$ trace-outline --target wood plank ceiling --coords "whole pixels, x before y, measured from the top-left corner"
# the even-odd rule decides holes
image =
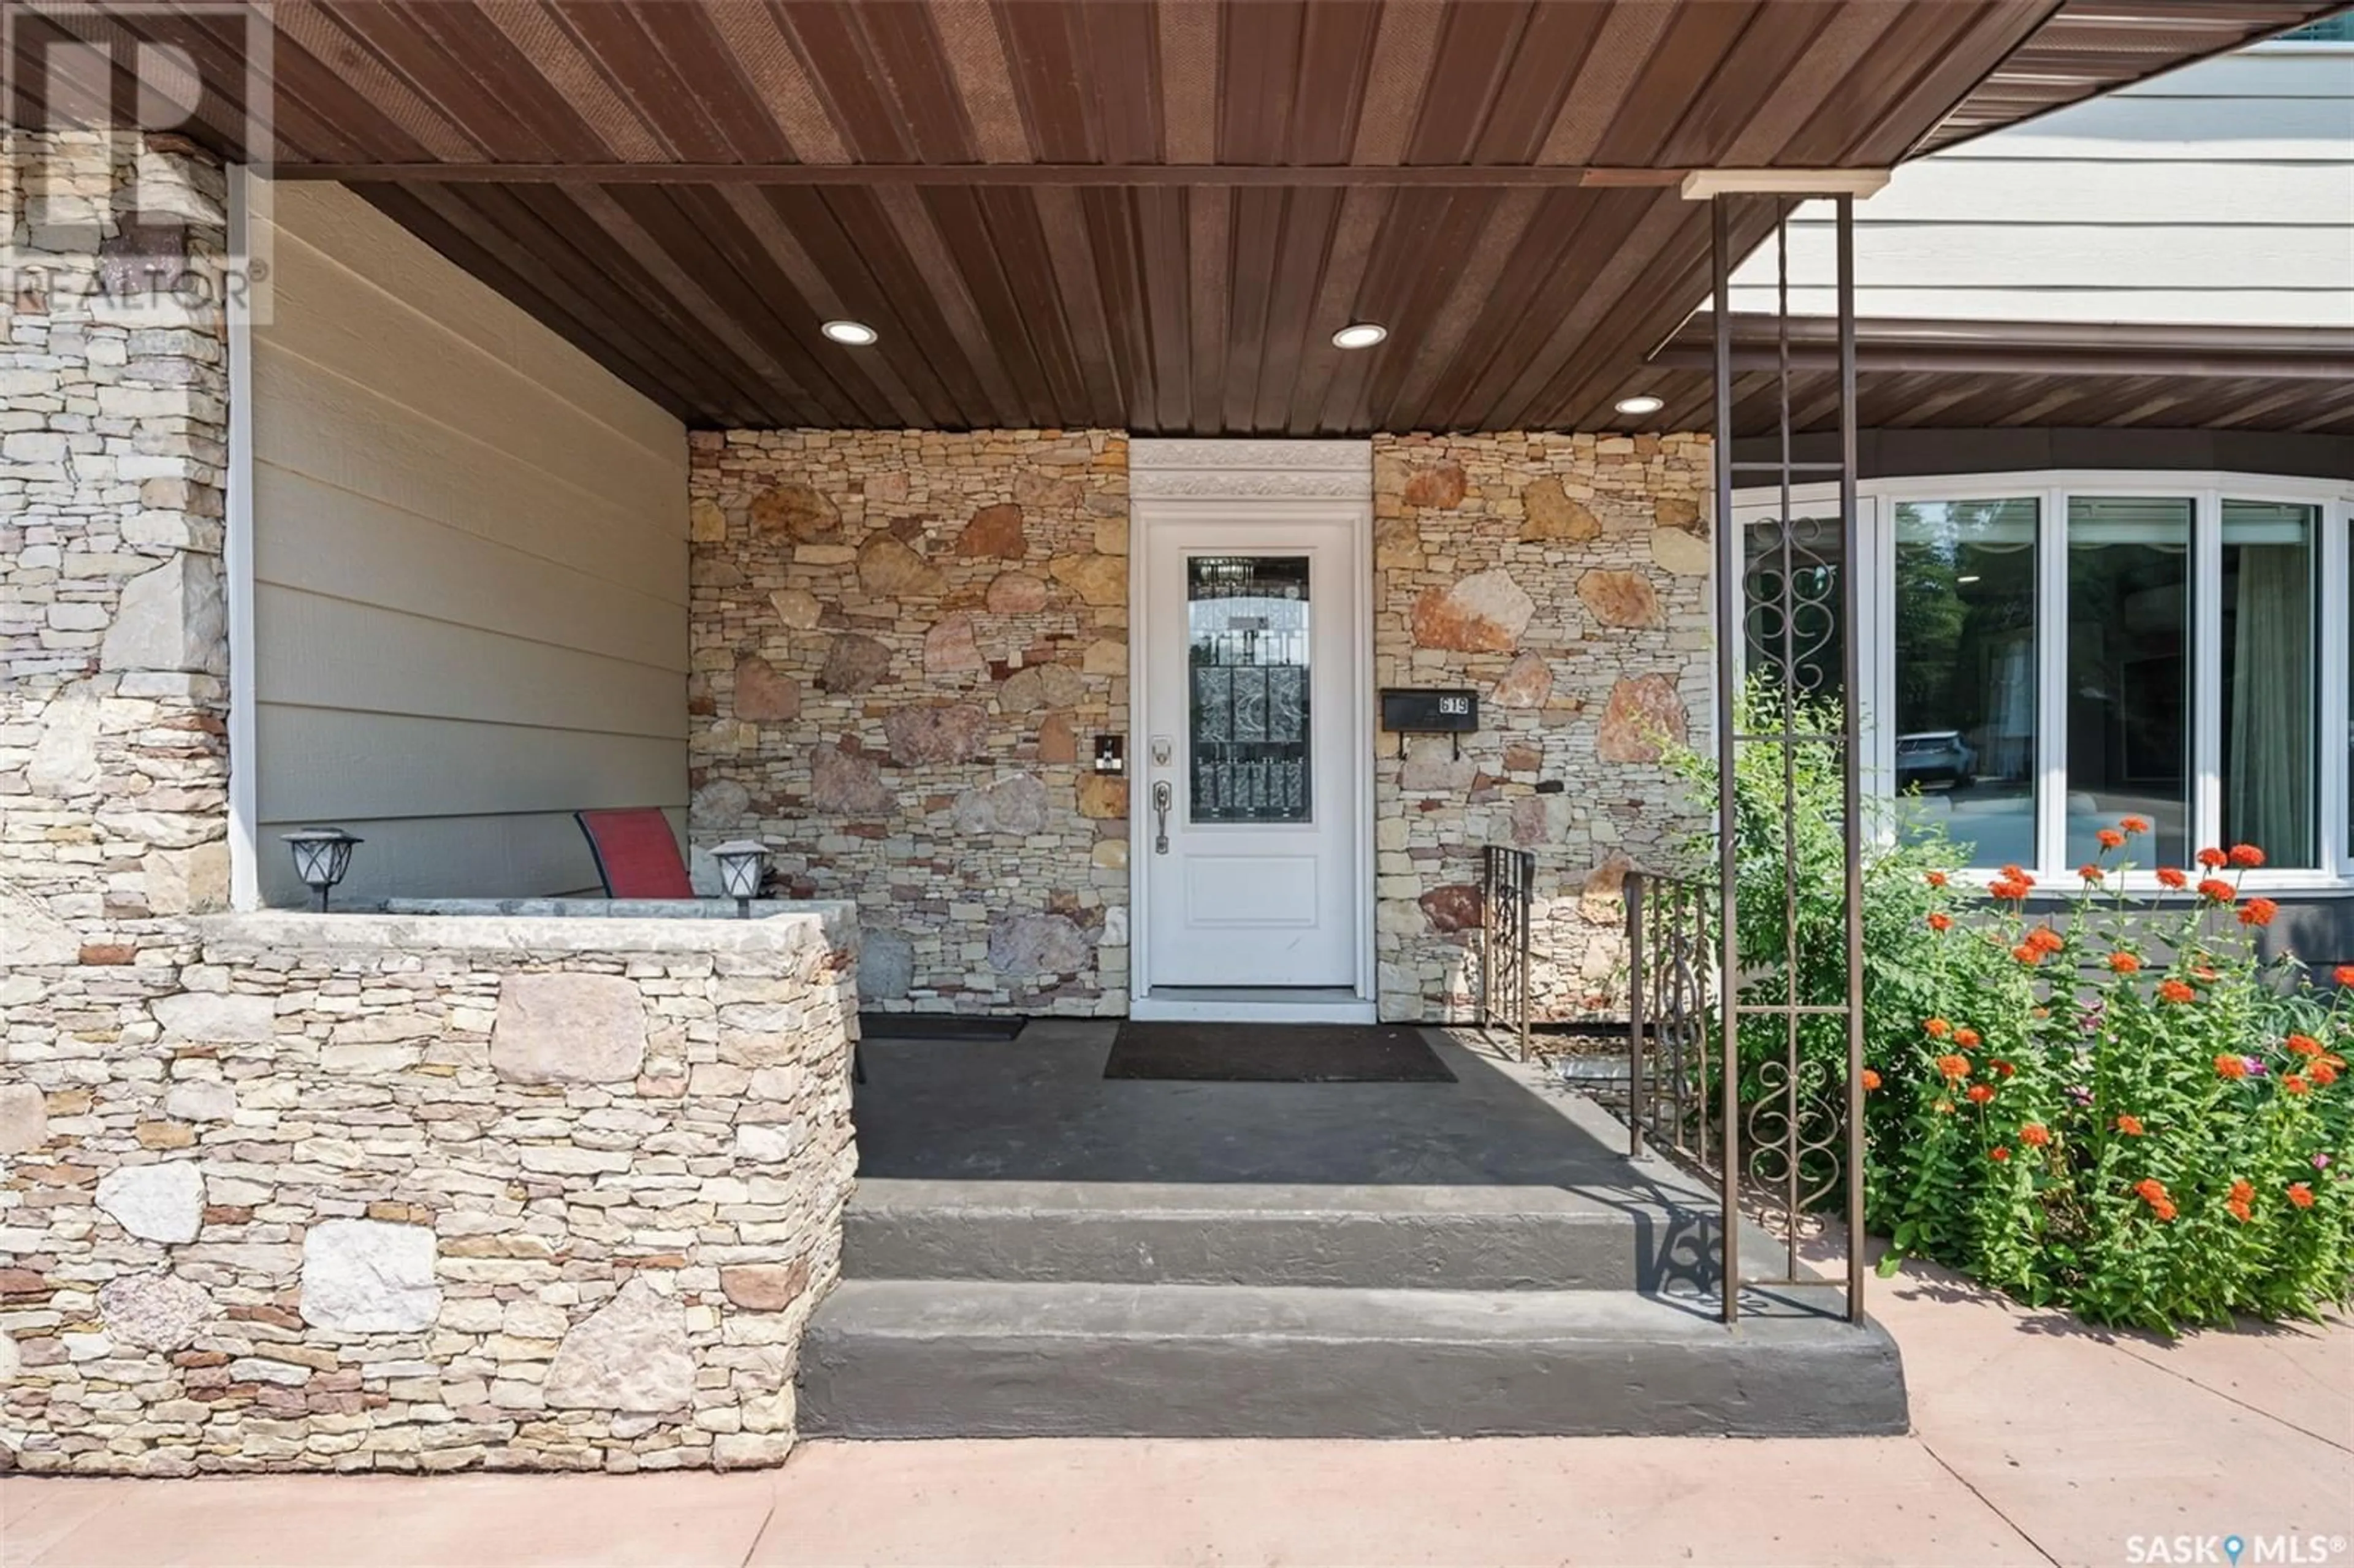
[[[1691,167],[1878,167],[1901,160],[1951,125],[1976,131],[2033,108],[2001,70],[2063,23],[2066,50],[2172,13],[2244,13],[2238,31],[2210,17],[2083,68],[2126,79],[2335,8],[2325,4],[2186,5],[2171,0],[278,0],[271,73],[276,157],[281,177],[336,177],[695,426],[1125,427],[1141,433],[1340,433],[1419,429],[1604,428],[1646,360],[1705,294],[1707,215],[1675,188]],[[235,81],[227,28],[186,19],[173,37]],[[1353,319],[1386,325],[1385,344],[1345,354],[1329,337]],[[845,349],[817,332],[836,316],[872,323],[879,344]],[[234,151],[235,103],[207,101],[211,138]],[[1761,207],[1736,238],[1754,242],[1770,219]]]

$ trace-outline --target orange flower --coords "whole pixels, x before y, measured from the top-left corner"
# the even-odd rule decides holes
[[[2333,971],[2333,979],[2338,986],[2354,986],[2354,964],[2342,964],[2336,967]]]
[[[2265,853],[2257,846],[2247,843],[2240,843],[2232,846],[2228,853],[2228,860],[2232,866],[2247,869],[2259,868],[2265,863]]]
[[[1998,1162],[2007,1162],[2010,1157],[2010,1150],[2005,1146],[1997,1146],[1989,1150],[1988,1159]]]
[[[1935,1065],[1942,1075],[1951,1082],[1958,1082],[1969,1076],[1970,1065],[1966,1057],[1956,1054],[1946,1054],[1936,1058]]]
[[[2134,1190],[2151,1209],[2156,1218],[2161,1221],[2170,1221],[2176,1217],[2177,1211],[2165,1186],[2154,1178],[2147,1178],[2136,1184]]]
[[[2120,819],[2119,827],[2127,834],[2139,834],[2150,832],[2153,825],[2149,819],[2137,815],[2128,815]]]
[[[2251,1206],[2247,1201],[2240,1199],[2233,1199],[2227,1202],[2225,1206],[2228,1213],[2238,1222],[2243,1224],[2249,1223],[2253,1217]]]
[[[2088,863],[2078,868],[2078,874],[2083,881],[2089,884],[2100,883],[2105,874],[2098,865]]]
[[[1996,1091],[1992,1086],[1981,1083],[1970,1086],[1966,1094],[1966,1097],[1975,1104],[1984,1105],[1988,1102],[1995,1097]]]
[[[2158,999],[2166,1002],[2179,1004],[2188,1003],[2196,1000],[2196,992],[2190,986],[2178,980],[2168,979],[2159,983],[2157,992]]]
[[[2282,1087],[2285,1092],[2292,1096],[2302,1096],[2310,1092],[2310,1085],[2305,1076],[2291,1073],[2282,1079]]]
[[[2022,945],[2012,949],[2012,955],[2016,960],[2026,966],[2032,967],[2039,965],[2043,956],[2038,948],[2028,945]]]
[[[2236,900],[2237,891],[2231,883],[2212,877],[2202,879],[2198,885],[2198,892],[2205,898],[2217,904],[2229,904]]]
[[[2028,895],[2031,885],[2023,881],[2001,877],[1990,883],[1988,889],[1989,895],[1999,901],[2022,902]]]
[[[2120,950],[2111,954],[2107,959],[2108,967],[2116,973],[2122,975],[2137,974],[2142,967],[2141,960],[2134,954]]]
[[[1933,870],[1925,873],[1925,881],[1929,886],[1936,888],[1946,887],[1949,879],[1946,873],[1939,870]]]
[[[2169,867],[2159,867],[2156,873],[2157,878],[2164,887],[2174,890],[2179,890],[2187,886],[2188,879],[2186,874],[2179,869]]]
[[[2317,1057],[2322,1054],[2322,1048],[2318,1041],[2306,1034],[2292,1033],[2285,1040],[2285,1048],[2291,1054],[2305,1057]]]
[[[1948,1021],[1940,1016],[1934,1016],[1925,1021],[1924,1025],[1925,1030],[1930,1036],[1942,1039],[1951,1034],[1953,1026]]]
[[[2137,1137],[2144,1135],[2146,1130],[2143,1124],[2138,1118],[2126,1113],[2116,1118],[2115,1125],[2116,1131],[2123,1135]]]
[[[2126,840],[2123,832],[2113,829],[2105,828],[2098,831],[2095,840],[2104,850],[2113,850],[2123,847]]]
[[[2066,939],[2047,923],[2031,928],[2025,935],[2025,943],[2048,954],[2056,954],[2065,949]]]
[[[2309,1185],[2304,1182],[2290,1184],[2286,1190],[2286,1197],[2293,1205],[2300,1209],[2308,1209],[2312,1207],[2315,1200]]]
[[[1974,1029],[1964,1027],[1956,1030],[1953,1037],[1956,1046],[1962,1050],[1966,1051],[1977,1048],[1981,1043],[1981,1036]]]
[[[2326,1058],[2314,1064],[2307,1074],[2314,1084],[2320,1086],[2330,1086],[2338,1078],[2339,1070],[2332,1059]]]
[[[2253,1200],[2255,1192],[2253,1183],[2244,1179],[2235,1179],[2231,1185],[2229,1195],[2232,1200],[2243,1202]]]
[[[2052,1138],[2048,1128],[2038,1123],[2029,1123],[2020,1128],[2019,1137],[2020,1141],[2031,1147],[2041,1148],[2048,1145]]]
[[[2220,1077],[2235,1081],[2243,1079],[2248,1075],[2245,1059],[2238,1055],[2226,1054],[2218,1055],[2212,1060],[2215,1070]]]
[[[1861,1082],[1865,1092],[1877,1091],[1882,1086],[1882,1076],[1873,1069],[1867,1067],[1862,1071]]]
[[[2200,849],[2196,857],[2198,863],[2210,869],[2221,868],[2229,863],[2229,856],[2222,849],[2212,847]]]
[[[2274,900],[2259,896],[2252,898],[2238,911],[2238,918],[2243,925],[2253,927],[2268,927],[2278,913],[2278,906]]]
[[[2162,1200],[2152,1205],[2153,1215],[2161,1222],[2170,1222],[2177,1217],[2178,1211],[2175,1204],[2169,1200]]]
[[[2007,1060],[1994,1059],[1988,1064],[1988,1070],[2007,1078],[2014,1075],[2016,1070],[2013,1065]]]
[[[1932,929],[1942,934],[1949,930],[1952,925],[1951,917],[1941,912],[1931,912],[1926,917],[1927,923]]]
[[[2001,869],[2002,877],[2030,890],[2037,885],[2034,877],[2016,864],[2006,863]]]

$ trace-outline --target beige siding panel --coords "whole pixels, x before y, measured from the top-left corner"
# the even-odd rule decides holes
[[[254,334],[269,350],[335,375],[365,366],[364,385],[375,397],[405,409],[421,426],[440,428],[465,440],[492,437],[508,456],[554,476],[585,474],[622,487],[610,497],[618,504],[649,519],[658,515],[659,486],[673,468],[671,451],[638,445],[554,389],[535,381],[493,348],[455,334],[287,236],[275,251],[275,307],[272,321]],[[683,536],[685,524],[681,514],[673,525]]]
[[[658,806],[681,818],[687,792],[685,435],[678,422],[341,188],[311,185],[278,191],[274,317],[256,330],[253,355],[258,786],[264,890],[272,902],[299,898],[274,834],[315,821],[342,824],[366,838],[346,895],[548,895],[593,886],[593,863],[568,812],[584,807]]]
[[[2342,328],[2354,323],[2354,52],[2274,46],[2170,73],[2116,96],[2084,103],[1899,168],[1886,191],[1857,207],[1857,309],[1867,317]],[[1819,203],[1802,209],[1792,239],[1793,309],[1821,316],[1833,312],[1830,210]],[[1735,276],[1734,305],[1744,312],[1774,308],[1771,247],[1754,254]]]
[[[684,677],[681,673],[372,606],[265,586],[259,590],[257,614],[273,627],[274,659],[263,669],[260,702],[372,713],[460,718],[480,723],[684,739],[686,728]]]
[[[356,380],[322,372],[308,364],[259,344],[252,359],[256,402],[265,409],[255,429],[255,461],[309,474],[323,483],[494,540],[531,537],[542,552],[614,579],[684,596],[685,540],[669,528],[671,506],[659,520],[636,514],[598,486],[586,461],[567,474],[555,474],[516,458],[499,448],[495,423],[476,438],[416,419]]]
[[[357,906],[389,897],[510,897],[519,886],[539,890],[538,895],[601,893],[592,854],[569,811],[541,814],[345,821],[338,823],[366,841],[355,852],[345,881],[334,895],[337,906]],[[264,824],[260,868],[264,898],[272,905],[296,905],[307,898],[279,834],[310,823],[291,821]],[[683,826],[684,811],[672,811],[674,832]]]
[[[396,299],[415,313],[419,328],[475,344],[535,387],[557,393],[622,437],[659,457],[677,445],[677,421],[482,282],[458,270],[347,190],[324,184],[278,185],[272,193],[280,238],[292,239],[306,253],[336,262],[369,289]]]
[[[607,807],[683,805],[686,800],[684,747],[677,740],[268,705],[257,707],[259,741],[270,766],[260,780],[260,820],[273,822],[298,819],[335,821],[398,816],[494,815]]]
[[[631,583],[617,582],[532,552],[525,543],[488,539],[348,492],[334,490],[308,475],[261,463],[255,473],[256,506],[274,517],[339,515],[339,527],[278,527],[257,542],[256,575],[260,583],[398,609],[433,620],[496,629],[512,636],[684,673],[689,657],[685,607]],[[559,548],[560,520],[544,519],[545,547]]]

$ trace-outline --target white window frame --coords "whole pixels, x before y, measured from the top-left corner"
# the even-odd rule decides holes
[[[2349,619],[2354,619],[2354,591],[2349,591],[2349,526],[2354,526],[2354,482],[2222,471],[2046,470],[1863,480],[1858,483],[1863,625],[1859,652],[1867,793],[1885,802],[1893,800],[1895,516],[1903,503],[2026,499],[2037,500],[2038,715],[2036,818],[2037,865],[2029,868],[2046,887],[2074,886],[2074,866],[2065,863],[2066,739],[2066,668],[2067,509],[2070,495],[2188,499],[2194,504],[2191,847],[2216,842],[2222,815],[2221,697],[2221,506],[2224,500],[2284,503],[2318,507],[2317,810],[2317,869],[2264,869],[2246,874],[2249,890],[2354,892],[2354,832],[2349,832],[2349,739],[2354,729],[2354,696],[2349,696]],[[1793,514],[1822,516],[1839,505],[1836,484],[1794,484],[1787,493]],[[1735,524],[1775,515],[1781,506],[1779,490],[1759,486],[1734,493]],[[2127,892],[2161,893],[2153,867],[2144,866],[2124,879]],[[1999,874],[1980,868],[1957,874],[1981,885]]]

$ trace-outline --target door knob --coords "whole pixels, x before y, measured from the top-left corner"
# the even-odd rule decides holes
[[[1157,822],[1155,853],[1165,855],[1169,853],[1168,817],[1172,802],[1173,795],[1171,784],[1164,779],[1154,783],[1152,789],[1152,802]]]

